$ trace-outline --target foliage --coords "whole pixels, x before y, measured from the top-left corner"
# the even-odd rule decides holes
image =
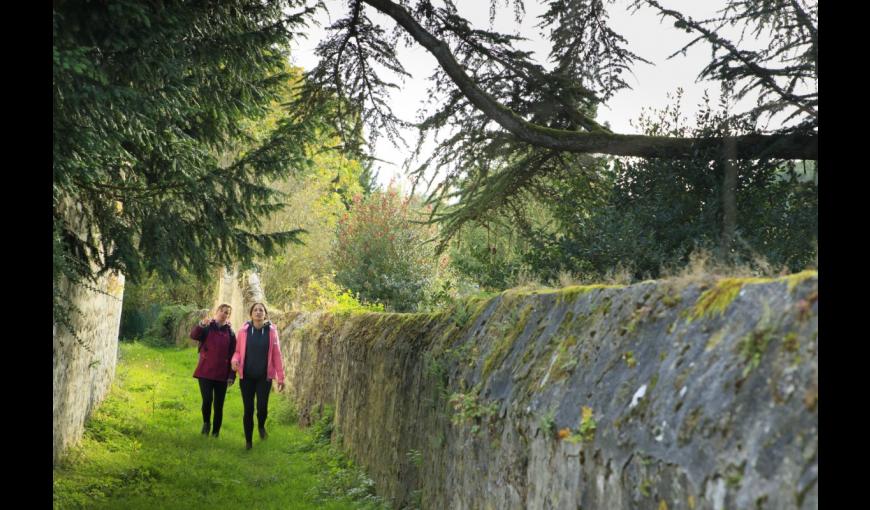
[[[270,215],[263,224],[278,229],[294,226],[302,228],[307,232],[301,237],[305,245],[289,246],[271,257],[258,260],[261,279],[270,301],[285,309],[309,309],[319,307],[322,301],[334,301],[344,290],[334,283],[330,252],[336,236],[336,228],[340,217],[348,211],[345,202],[350,203],[350,197],[363,191],[357,181],[361,171],[359,164],[333,153],[315,155],[313,168],[304,175],[273,183],[273,187],[286,192],[285,202],[287,207]]]
[[[422,453],[418,450],[412,449],[407,452],[406,456],[410,463],[416,467],[421,467],[423,463],[423,458]]]
[[[455,270],[451,265],[449,256],[441,255],[438,259],[438,267],[431,284],[425,290],[422,300],[418,303],[417,312],[437,312],[451,307],[460,301],[467,298],[481,295],[481,287],[471,278]]]
[[[331,442],[334,429],[334,410],[330,405],[325,405],[322,409],[321,414],[317,421],[313,424],[311,428],[313,436],[318,443],[326,444]]]
[[[746,377],[751,371],[758,367],[770,341],[774,335],[769,327],[764,327],[758,330],[753,331],[748,334],[738,342],[739,353],[743,358],[746,365],[742,373],[742,377]]]
[[[262,218],[262,228],[267,231],[279,231],[295,228],[305,230],[300,238],[304,244],[285,246],[269,257],[257,257],[255,264],[271,304],[280,309],[330,309],[337,306],[343,309],[355,309],[365,306],[358,302],[344,289],[334,283],[329,251],[335,237],[337,221],[350,207],[352,196],[359,194],[368,195],[375,187],[369,162],[355,160],[340,149],[338,139],[328,131],[319,130],[314,138],[308,141],[305,150],[310,158],[310,165],[306,171],[269,180],[270,188],[281,193],[283,208],[273,210]],[[287,104],[292,102],[298,88],[304,80],[301,69],[288,67],[287,71],[290,77],[279,90],[277,99],[272,102],[263,118],[245,122],[245,128],[254,140],[265,140],[287,114]]]
[[[482,431],[482,425],[490,423],[496,415],[499,407],[499,402],[492,402],[485,404],[481,402],[479,394],[480,388],[476,387],[470,390],[466,393],[453,393],[449,398],[448,402],[454,411],[451,417],[451,423],[455,425],[460,425],[466,423],[471,423],[471,433],[477,435]]]
[[[557,427],[555,421],[555,411],[549,410],[539,418],[539,427],[545,437],[553,437],[557,435]]]
[[[200,309],[211,308],[213,299],[213,282],[198,279],[182,268],[179,280],[165,282],[155,273],[150,274],[137,283],[129,282],[125,284],[120,328],[119,335],[121,339],[141,338],[146,334],[146,330],[156,321],[161,307],[168,305],[186,305]]]
[[[339,221],[331,256],[334,265],[336,282],[355,293],[362,300],[382,303],[390,310],[400,312],[414,311],[424,299],[426,293],[435,280],[439,265],[433,244],[428,242],[438,233],[433,227],[414,222],[420,218],[419,202],[413,197],[402,197],[397,189],[390,187],[386,192],[374,192],[367,198],[356,196],[350,209]]]
[[[376,494],[374,481],[358,466],[334,445],[325,445],[325,451],[329,453],[319,485],[311,488],[309,492],[315,499],[326,503],[339,499],[347,500],[353,503],[354,508],[373,510],[386,510],[391,508],[384,498]]]
[[[608,278],[616,265],[630,269],[631,280],[657,278],[689,265],[692,254],[712,253],[720,265],[751,268],[755,274],[770,274],[783,268],[794,273],[816,262],[818,192],[815,166],[772,159],[736,161],[736,234],[727,248],[723,242],[725,218],[723,203],[726,160],[715,155],[700,153],[697,158],[687,160],[645,159],[589,160],[581,171],[557,173],[536,180],[535,192],[517,192],[512,207],[501,210],[504,218],[488,212],[485,222],[467,224],[451,244],[451,264],[457,271],[490,288],[501,289],[517,283],[517,276],[526,272],[543,281],[557,282],[569,274],[582,281],[600,281]],[[729,120],[727,93],[717,109],[705,99],[695,120],[697,128],[689,129],[682,114],[679,90],[672,105],[658,112],[644,112],[637,124],[647,135],[710,136],[729,130],[751,131],[750,119]]]
[[[539,26],[552,46],[546,67],[518,47],[522,37],[477,28],[460,15],[455,2],[352,0],[317,48],[323,62],[305,76],[285,63],[290,42],[322,3],[293,1],[199,3],[119,1],[101,4],[76,0],[53,5],[53,210],[53,309],[56,322],[70,324],[63,281],[90,284],[107,271],[121,270],[133,286],[155,276],[166,282],[205,277],[220,264],[260,265],[270,297],[283,307],[300,306],[299,289],[330,288],[330,255],[345,250],[332,236],[353,195],[374,195],[371,159],[365,152],[362,126],[368,124],[372,144],[380,133],[397,142],[398,128],[409,126],[386,106],[389,92],[400,87],[386,75],[408,76],[395,54],[399,44],[420,44],[437,56],[440,66],[432,78],[432,109],[423,112],[415,157],[431,136],[436,151],[411,174],[446,177],[427,197],[443,242],[456,234],[466,238],[455,246],[454,265],[431,271],[424,227],[392,229],[413,248],[376,258],[334,268],[336,281],[362,301],[379,300],[395,310],[428,309],[447,302],[465,287],[499,288],[529,272],[552,281],[559,274],[599,275],[616,260],[625,261],[639,278],[683,261],[691,250],[717,245],[722,220],[721,157],[722,142],[741,140],[738,191],[740,228],[724,252],[736,260],[757,253],[777,265],[799,268],[811,257],[806,247],[816,237],[816,188],[800,182],[800,169],[767,153],[792,154],[795,140],[817,143],[817,7],[814,2],[730,0],[717,18],[697,21],[650,0],[632,2],[654,8],[700,42],[713,46],[711,61],[700,77],[718,80],[739,98],[752,89],[762,92],[758,108],[736,115],[706,114],[705,126],[693,132],[666,124],[645,126],[644,134],[627,141],[595,121],[597,109],[627,84],[623,73],[645,58],[628,50],[626,38],[609,26],[606,0],[548,0]],[[746,49],[745,40],[729,41],[719,28],[729,25],[772,36],[768,48]],[[755,120],[762,113],[790,114],[793,125],[760,135]],[[592,158],[590,152],[643,155],[646,161]],[[310,232],[304,249],[286,250],[306,228]],[[524,17],[524,0],[512,0],[515,19]],[[396,23],[396,30],[386,30],[375,11]],[[308,300],[336,300],[345,290]],[[501,3],[491,0],[491,23]],[[626,152],[626,143],[648,148]]]
[[[306,311],[327,311],[336,313],[345,312],[384,312],[384,306],[380,303],[361,302],[348,290],[343,288],[334,282],[334,275],[328,274],[309,279],[299,288],[295,289],[293,305],[294,309]]]
[[[54,304],[55,320],[69,327],[69,307],[60,288],[61,278],[85,285],[107,271],[120,271],[133,283],[154,272],[166,280],[179,279],[182,269],[203,278],[217,266],[250,261],[257,252],[273,253],[276,247],[294,241],[299,231],[257,233],[259,216],[275,207],[275,193],[265,185],[265,180],[308,165],[303,146],[319,127],[317,114],[285,120],[263,143],[238,151],[246,139],[242,120],[261,117],[283,81],[289,40],[314,11],[295,0],[261,2],[248,0],[229,2],[89,2],[77,0],[53,3],[53,132]]]
[[[558,270],[602,275],[617,261],[632,268],[635,278],[659,277],[665,269],[687,265],[691,253],[703,249],[717,253],[724,262],[755,265],[762,259],[770,266],[798,271],[813,263],[815,243],[818,235],[818,189],[811,176],[808,180],[799,165],[778,160],[736,160],[738,178],[736,186],[737,226],[735,239],[722,253],[724,160],[700,153],[698,158],[690,160],[618,160],[609,171],[602,172],[599,203],[593,210],[589,201],[571,192],[572,186],[564,182],[557,199],[550,202],[552,214],[559,227],[549,232],[538,229],[540,241],[526,259],[542,277],[552,278]],[[681,115],[678,93],[675,104],[654,115],[645,114],[638,122],[647,134],[683,136],[688,133]],[[717,111],[706,101],[698,114],[693,136],[709,136],[728,128],[727,95]],[[730,129],[752,130],[746,119]]]
[[[459,13],[457,2],[358,0],[347,3],[346,10],[329,28],[329,35],[316,47],[321,63],[308,74],[304,92],[299,95],[301,104],[315,104],[318,97],[341,97],[358,117],[340,116],[333,121],[347,148],[364,153],[358,142],[363,123],[373,132],[401,142],[398,129],[409,124],[388,108],[387,96],[401,87],[385,71],[400,79],[409,76],[397,57],[396,46],[420,44],[437,59],[439,66],[431,78],[430,99],[418,127],[421,136],[407,163],[419,156],[426,141],[434,141],[435,151],[411,172],[421,182],[442,180],[428,195],[434,217],[442,223],[441,235],[450,239],[469,220],[486,220],[486,214],[522,206],[517,196],[538,186],[541,177],[571,171],[589,179],[595,175],[587,172],[592,153],[678,160],[695,157],[698,151],[720,151],[734,143],[734,156],[749,161],[759,158],[817,159],[817,2],[728,0],[725,9],[715,19],[698,21],[660,6],[655,0],[636,0],[630,7],[649,6],[676,22],[674,28],[696,35],[689,46],[701,41],[712,45],[711,63],[698,78],[715,78],[740,97],[749,90],[761,92],[759,106],[731,120],[747,121],[762,113],[785,112],[793,125],[782,125],[766,132],[754,129],[732,137],[730,132],[707,133],[707,137],[641,135],[629,137],[616,134],[595,121],[596,109],[629,84],[622,77],[635,63],[647,61],[627,49],[627,39],[608,25],[608,0],[548,0],[539,25],[550,44],[549,65],[542,65],[519,46],[520,36],[476,27]],[[719,29],[728,25],[773,37],[771,46],[756,51],[749,40],[728,41]],[[513,0],[513,13],[518,22],[524,15],[524,0]],[[395,23],[395,30],[387,31],[374,12]],[[491,25],[502,2],[491,0]],[[444,210],[437,209],[452,199],[460,205]],[[703,174],[703,167],[687,167]]]
[[[524,251],[529,249],[528,240],[518,232],[516,228],[505,221],[494,218],[489,222],[470,224],[459,233],[451,244],[450,253],[451,267],[462,276],[478,283],[483,289],[500,290],[510,287],[517,277],[526,266],[524,262]]]
[[[595,432],[597,428],[597,424],[594,418],[592,409],[586,406],[583,406],[581,412],[581,423],[578,432],[580,437],[585,441],[591,441],[594,437]]]
[[[143,307],[153,304],[186,304],[206,309],[212,305],[214,282],[209,279],[200,279],[192,275],[187,271],[182,269],[178,280],[166,283],[156,274],[149,274],[137,283],[125,285],[124,292],[124,306]]]
[[[299,415],[298,408],[294,400],[288,390],[288,396],[285,398],[276,399],[275,408],[270,411],[270,416],[274,416],[276,422],[282,425],[294,426],[298,425]]]
[[[119,329],[119,341],[130,341],[145,337],[156,321],[162,307],[160,304],[154,304],[147,306],[134,308],[128,307],[125,301],[122,310]]]
[[[155,345],[160,346],[174,346],[176,333],[179,328],[191,313],[195,312],[198,308],[188,305],[169,305],[161,308],[156,320],[147,333],[147,337],[155,340]],[[194,325],[190,323],[190,328]]]

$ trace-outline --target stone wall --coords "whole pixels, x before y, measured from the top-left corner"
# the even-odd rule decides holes
[[[247,318],[244,311],[244,292],[241,287],[242,280],[237,270],[230,270],[222,269],[220,273],[216,295],[210,314],[213,314],[219,304],[229,304],[232,308],[232,313],[229,321],[233,328],[237,329]]]
[[[327,406],[334,408],[335,440],[375,480],[378,492],[392,499],[396,508],[408,505],[436,509],[634,509],[817,508],[818,431],[817,276],[810,272],[774,280],[721,280],[714,285],[647,282],[626,287],[573,287],[551,292],[506,292],[488,300],[469,301],[441,314],[289,314],[281,335],[290,397],[296,403],[303,425],[317,419]]]
[[[85,422],[93,410],[105,398],[114,377],[118,353],[118,341],[125,277],[119,273],[108,273],[100,278],[88,288],[63,280],[55,283],[77,311],[71,314],[71,325],[78,339],[62,325],[53,323],[53,462],[57,461],[70,446],[77,443],[82,437]],[[58,205],[69,229],[84,238],[86,230],[83,202],[61,197]]]
[[[53,331],[53,460],[57,461],[66,449],[80,440],[83,433],[85,422],[94,408],[102,401],[109,389],[114,376],[118,352],[118,338],[124,283],[124,275],[109,275],[102,278],[96,288],[104,292],[98,292],[73,285],[61,284],[73,303],[82,313],[72,315],[72,323],[80,339],[81,344],[63,327],[55,324]]]
[[[280,326],[284,321],[284,313],[269,304],[267,300],[258,275],[254,272],[245,272],[241,274],[235,269],[231,271],[222,270],[220,276],[215,300],[212,311],[219,305],[223,303],[229,304],[233,309],[230,320],[232,326],[235,331],[245,322],[250,320],[249,311],[252,304],[256,302],[265,303],[269,312],[269,320]]]

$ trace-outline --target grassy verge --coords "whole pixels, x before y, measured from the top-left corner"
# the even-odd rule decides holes
[[[121,354],[110,394],[87,423],[83,441],[54,466],[54,508],[196,509],[234,506],[261,509],[382,509],[389,508],[374,494],[371,480],[331,446],[317,439],[313,431],[300,429],[293,422],[294,411],[282,394],[273,393],[269,400],[268,439],[261,441],[255,431],[254,449],[245,451],[242,421],[243,408],[238,383],[228,388],[220,439],[201,436],[200,396],[197,382],[192,376],[197,357],[196,349],[155,348],[139,343],[121,345]]]

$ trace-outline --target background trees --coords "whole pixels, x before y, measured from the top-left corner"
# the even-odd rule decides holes
[[[596,158],[584,163],[583,172],[562,172],[532,178],[526,189],[515,195],[499,213],[488,212],[479,223],[462,228],[451,245],[452,262],[461,274],[492,290],[516,285],[524,276],[555,283],[565,273],[591,282],[608,278],[620,267],[634,280],[656,278],[686,266],[693,252],[706,251],[723,263],[749,268],[762,274],[784,270],[795,272],[815,264],[818,233],[818,193],[815,164],[766,159],[731,162],[715,155],[700,153],[697,158],[677,160],[626,158]],[[700,104],[693,129],[688,128],[678,93],[672,105],[661,111],[648,111],[636,123],[640,130],[650,136],[676,136],[720,134],[722,129],[751,130],[751,119],[734,120],[728,113],[727,95],[720,105]],[[736,165],[738,179],[735,184],[737,224],[734,235],[725,240],[724,175],[728,164]]]
[[[559,268],[580,274],[603,275],[618,261],[638,278],[657,278],[665,270],[678,268],[686,264],[692,251],[703,250],[713,253],[723,262],[739,265],[769,264],[769,270],[799,271],[814,262],[818,232],[818,189],[812,175],[803,164],[762,159],[732,162],[701,153],[695,160],[617,160],[604,172],[597,205],[592,207],[572,190],[569,181],[561,181],[559,197],[551,201],[551,213],[560,226],[552,233],[542,233],[528,257],[543,278],[552,277]],[[650,112],[637,123],[646,134],[681,136],[689,132],[677,97],[674,105],[659,112]],[[737,225],[735,235],[726,239],[723,227],[726,209],[723,197],[727,164],[737,165],[736,195]],[[696,136],[719,132],[727,123],[728,114],[723,103],[718,110],[709,103],[700,107],[692,130]],[[746,119],[732,129],[751,129]]]
[[[754,253],[793,269],[805,264],[816,232],[816,189],[803,169],[817,154],[817,6],[802,0],[726,0],[724,10],[712,19],[696,20],[649,0],[634,0],[632,7],[648,6],[713,50],[710,63],[700,74],[738,98],[758,91],[757,105],[745,111],[701,109],[697,129],[689,130],[665,113],[641,122],[641,134],[619,134],[596,122],[596,110],[627,84],[621,75],[644,58],[627,50],[627,38],[607,26],[607,11],[614,3],[602,0],[548,0],[539,26],[552,45],[546,63],[519,49],[518,37],[471,25],[451,1],[350,0],[318,47],[321,64],[303,75],[287,66],[289,42],[309,25],[319,1],[147,2],[123,0],[104,4],[76,0],[53,4],[54,279],[86,283],[106,271],[121,270],[134,286],[155,275],[165,282],[200,281],[221,265],[259,266],[267,287],[288,306],[300,299],[297,290],[316,280],[328,287],[339,282],[366,298],[383,300],[396,310],[416,307],[436,256],[423,241],[432,231],[416,225],[405,206],[385,194],[390,215],[377,216],[368,197],[351,206],[351,196],[372,191],[368,145],[379,135],[395,139],[404,123],[385,101],[404,71],[394,51],[399,44],[420,44],[440,62],[432,80],[432,104],[419,123],[420,140],[410,156],[421,155],[424,140],[434,140],[435,148],[412,172],[420,189],[428,175],[426,204],[445,249],[455,236],[453,269],[485,287],[503,285],[524,270],[548,279],[563,271],[596,275],[618,261],[632,267],[638,278],[684,260],[692,248],[711,248],[723,258],[740,262]],[[382,247],[371,260],[358,256],[374,248],[352,236],[379,227],[407,243]],[[407,285],[375,283],[372,271],[395,271]],[[491,1],[492,12],[509,4],[518,18],[524,15],[523,0]],[[55,318],[64,321],[63,295],[55,285]],[[753,49],[750,39],[761,32],[771,35],[770,45]],[[335,234],[358,251],[338,247],[326,256]],[[287,250],[308,229],[306,249]],[[723,35],[731,26],[746,29],[735,41]]]
[[[276,247],[296,239],[296,229],[264,234],[256,231],[260,217],[276,206],[276,192],[265,185],[267,179],[308,165],[306,154],[300,149],[316,129],[317,116],[286,120],[265,141],[240,152],[234,149],[250,138],[243,132],[243,120],[261,117],[287,77],[284,71],[288,44],[295,31],[301,28],[312,11],[296,1],[160,2],[121,1],[104,3],[73,0],[53,3],[53,170],[55,318],[65,325],[68,312],[58,282],[63,278],[83,285],[109,270],[121,271],[134,283],[153,272],[168,280],[178,279],[184,270],[202,278],[222,264],[251,260],[256,253],[273,253]]]
[[[386,105],[385,96],[398,86],[389,77],[407,75],[394,50],[398,44],[419,44],[437,59],[439,67],[431,78],[432,107],[419,125],[421,142],[431,136],[436,142],[436,150],[413,171],[419,179],[437,174],[429,199],[445,236],[454,236],[464,224],[516,207],[517,195],[539,184],[537,177],[572,172],[592,183],[595,178],[579,156],[594,153],[618,156],[639,156],[654,161],[697,160],[700,154],[722,160],[765,160],[787,165],[786,161],[817,158],[817,3],[787,0],[728,0],[722,12],[710,19],[696,20],[649,0],[632,1],[631,7],[648,6],[674,22],[674,28],[695,35],[689,45],[706,44],[713,50],[711,61],[699,78],[720,81],[725,89],[737,97],[758,92],[757,107],[728,116],[730,125],[698,133],[616,134],[595,121],[595,108],[627,85],[621,75],[644,58],[627,50],[627,39],[607,26],[607,10],[614,2],[601,0],[549,0],[539,26],[552,44],[547,63],[536,62],[530,53],[517,49],[518,37],[475,26],[462,17],[455,2],[368,0],[349,1],[346,15],[329,27],[330,35],[317,47],[322,62],[308,74],[310,92],[299,97],[312,99],[324,90],[346,99],[360,115],[359,122],[339,129],[344,133],[358,133],[360,123],[367,122],[371,131],[396,136],[403,123]],[[733,171],[723,174],[726,234],[730,238],[736,233]],[[491,2],[491,20],[501,6],[511,4],[518,19],[524,15],[524,1]],[[779,115],[772,129],[758,129],[759,115]],[[765,48],[752,48],[753,37],[763,33],[772,38]],[[723,26],[744,29],[735,41],[724,36]],[[375,19],[376,11],[394,23],[392,33]],[[447,210],[438,205],[456,199],[461,206]]]

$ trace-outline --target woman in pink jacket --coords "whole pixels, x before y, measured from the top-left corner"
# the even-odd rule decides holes
[[[261,303],[254,303],[250,309],[251,320],[242,325],[237,332],[235,352],[231,361],[232,370],[238,372],[244,408],[243,422],[246,441],[246,449],[252,449],[254,402],[256,396],[256,403],[259,433],[262,440],[268,437],[265,428],[269,395],[273,378],[277,380],[277,388],[280,393],[284,387],[284,374],[277,327],[266,320],[267,312],[265,305]]]

